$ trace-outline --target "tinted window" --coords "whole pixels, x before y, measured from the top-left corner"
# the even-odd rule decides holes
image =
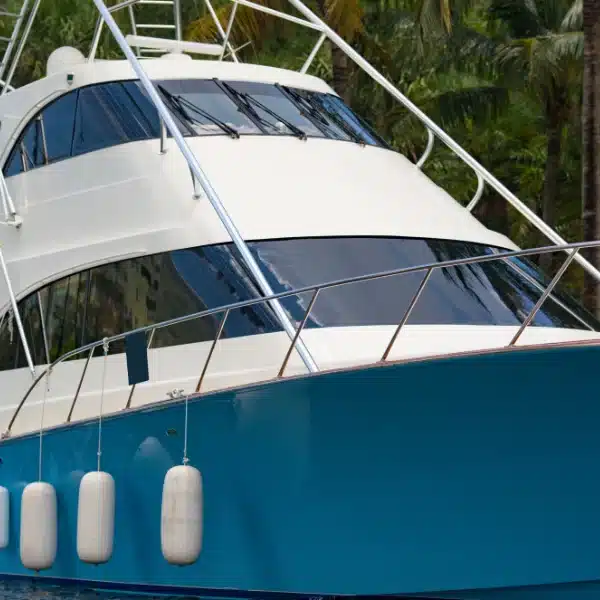
[[[154,137],[157,132],[151,132],[151,127],[137,107],[124,85],[119,82],[107,85],[87,87],[80,91],[78,104],[74,139],[73,144],[73,155],[80,154],[130,141],[139,140]]]
[[[246,82],[228,82],[228,84],[244,107],[262,127],[267,134],[283,134],[290,135],[295,133],[295,128],[310,136],[323,137],[323,133],[310,119],[303,116],[298,105],[293,102],[281,91],[276,86],[262,83]]]
[[[239,134],[257,134],[262,132],[257,124],[246,115],[227,95],[214,81],[198,80],[162,81],[157,84],[171,110],[187,128],[188,134],[197,135],[220,135],[228,133],[228,128],[232,128]]]
[[[77,93],[69,93],[51,104],[41,114],[46,143],[48,163],[70,157],[74,128],[76,107],[77,105]]]
[[[307,92],[306,94],[310,99],[312,104],[318,106],[323,113],[347,133],[355,142],[359,140],[367,144],[387,147],[387,143],[362,119],[350,110],[339,97],[329,94],[320,94],[313,92]]]
[[[361,119],[350,110],[337,96],[264,83],[209,80],[166,80],[155,82],[181,131],[185,136],[206,135],[229,135],[235,138],[245,134],[292,135],[300,137],[325,137],[388,147],[386,143]],[[156,110],[138,81],[123,81],[89,86],[68,93],[44,108],[28,125],[13,149],[3,169],[4,175],[9,176],[70,157],[128,142],[160,137],[160,121]]]
[[[70,156],[78,92],[74,91],[63,96],[50,104],[31,120],[12,151],[4,171],[4,176],[11,176],[22,172],[25,164],[26,171]]]
[[[51,360],[86,343],[146,325],[259,296],[258,289],[232,243],[192,248],[132,259],[83,271],[53,283],[20,303],[22,318],[37,364],[45,362],[45,347],[38,300],[39,296],[45,323]],[[343,278],[495,252],[492,248],[477,244],[447,241],[387,238],[325,238],[251,242],[249,246],[275,293]],[[519,325],[542,293],[507,262],[495,261],[476,265],[467,265],[434,272],[411,315],[410,324]],[[424,274],[413,273],[344,286],[322,291],[312,311],[307,327],[369,325],[396,325],[402,318]],[[562,306],[550,298],[543,305],[533,322],[534,326],[574,328],[600,328],[600,324],[566,295],[557,294]],[[235,337],[282,330],[269,307],[257,305],[230,313],[223,333],[223,337]],[[213,339],[221,318],[217,315],[156,331],[153,347],[199,342]],[[6,317],[0,328],[0,369],[26,365],[16,328]],[[301,298],[291,297],[282,301],[292,320],[298,323],[303,317],[310,295],[305,293]],[[531,263],[515,260],[514,264],[545,284],[546,280]],[[111,352],[123,352],[123,343],[111,345]]]

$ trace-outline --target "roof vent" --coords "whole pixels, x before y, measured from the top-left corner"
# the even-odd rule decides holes
[[[86,62],[84,55],[76,48],[66,46],[54,50],[50,55],[47,61],[47,75],[49,76],[58,73],[64,72],[75,66],[82,64]]]

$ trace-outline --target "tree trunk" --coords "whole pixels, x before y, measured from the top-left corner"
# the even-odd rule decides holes
[[[541,208],[542,218],[550,227],[555,228],[561,161],[561,147],[563,128],[563,122],[560,114],[562,106],[548,106],[547,115],[547,152],[544,175],[544,182],[542,191]],[[556,255],[549,253],[540,256],[539,263],[542,269],[548,272]]]
[[[332,44],[331,48],[332,56],[332,86],[346,104],[350,105],[352,100],[352,91],[351,81],[354,64],[345,53],[336,46]]]
[[[582,220],[584,241],[592,241],[600,239],[600,75],[600,0],[584,0],[583,7],[584,51],[584,69],[582,123],[582,191],[583,201]],[[586,272],[584,278],[584,298],[586,306],[600,316],[600,286],[597,280]],[[593,249],[583,253],[597,269],[600,265],[600,249]]]

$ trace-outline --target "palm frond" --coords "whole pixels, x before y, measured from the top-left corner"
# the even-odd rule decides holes
[[[508,27],[511,37],[519,39],[548,34],[548,30],[545,26],[541,19],[536,6],[533,0],[492,0],[489,9],[489,14],[493,19],[497,19],[501,21]]]
[[[325,11],[325,20],[329,26],[348,42],[352,42],[356,36],[362,32],[363,28],[363,11],[360,0],[324,0],[323,6]]]
[[[449,126],[471,122],[478,124],[484,124],[495,118],[509,106],[510,102],[508,89],[504,87],[484,85],[477,85],[470,87],[463,87],[462,89],[446,91],[431,97],[424,105],[428,113],[445,126]]]
[[[575,0],[567,12],[561,23],[560,30],[564,32],[569,31],[580,31],[583,27],[583,0]]]

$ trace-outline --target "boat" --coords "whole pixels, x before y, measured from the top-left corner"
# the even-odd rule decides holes
[[[27,1],[13,14],[14,28],[0,65],[0,198],[0,432],[0,576],[121,591],[260,598],[403,595],[448,598],[589,598],[600,594],[600,405],[596,396],[600,323],[559,286],[567,269],[581,267],[600,281],[600,274],[581,254],[598,243],[566,242],[300,0],[289,0],[287,12],[246,0],[234,0],[227,27],[215,20],[219,43],[183,41],[180,0],[129,0],[110,6],[95,0],[98,20],[89,55],[68,46],[56,48],[48,58],[44,77],[20,87],[13,86],[15,70],[41,1]],[[428,141],[416,163],[396,151],[323,80],[309,73],[325,41],[339,48],[421,122]],[[316,44],[298,71],[243,62],[230,37],[238,5],[314,30]],[[472,211],[488,185],[549,238],[547,247],[523,249],[477,220]],[[472,168],[478,191],[464,207],[422,172],[436,139]],[[96,53],[102,36],[112,35],[124,58],[99,60]],[[560,264],[546,275],[533,259],[550,252]],[[171,15],[141,23],[140,9]],[[131,28],[122,30],[114,16],[128,11]]]

